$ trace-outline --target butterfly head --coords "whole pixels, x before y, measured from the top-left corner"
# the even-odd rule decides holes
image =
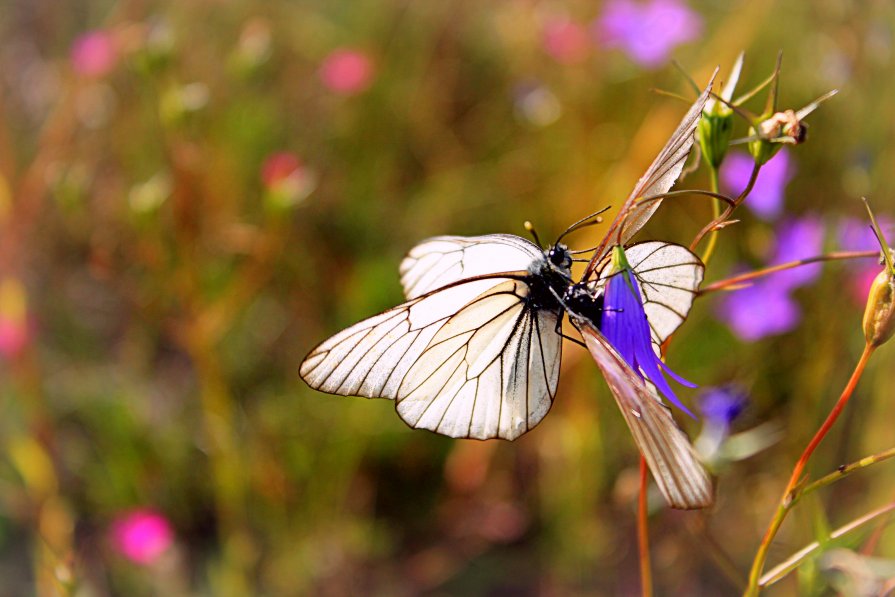
[[[572,258],[569,249],[565,244],[557,243],[549,248],[546,252],[547,260],[556,268],[565,273],[569,273],[572,262]]]

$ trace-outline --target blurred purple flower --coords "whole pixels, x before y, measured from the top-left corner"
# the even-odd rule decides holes
[[[79,74],[89,77],[100,78],[110,73],[114,68],[118,59],[118,50],[114,39],[110,33],[100,30],[95,30],[80,35],[72,44],[70,56],[73,69]]]
[[[590,42],[586,27],[565,18],[554,18],[549,20],[544,24],[543,35],[543,45],[545,52],[558,62],[566,64],[581,63],[587,56],[590,49]]]
[[[759,217],[765,220],[774,220],[782,213],[785,187],[795,175],[795,166],[791,161],[787,149],[782,149],[761,169],[754,186],[744,204]],[[721,181],[725,191],[736,196],[746,187],[754,166],[754,161],[751,155],[745,153],[737,152],[728,155],[721,167]]]
[[[123,555],[135,563],[143,565],[151,565],[173,544],[173,532],[170,524],[164,516],[154,510],[145,508],[138,508],[125,513],[114,520],[111,527],[111,539],[114,547]]]
[[[698,400],[699,408],[704,418],[704,423],[701,431],[694,444],[698,451],[706,461],[712,462],[720,455],[722,446],[730,434],[730,429],[733,422],[746,408],[747,400],[744,392],[734,386],[729,385],[709,389],[701,394]]]
[[[609,48],[621,48],[632,60],[645,67],[654,68],[663,64],[671,53],[678,45],[696,39],[702,31],[702,18],[681,0],[648,0],[644,2],[637,2],[633,0],[609,0],[606,4],[603,13],[594,23],[593,30],[597,43]]]
[[[870,226],[869,221],[852,218],[846,218],[840,222],[837,232],[839,248],[845,251],[856,251],[879,250],[879,244]],[[869,259],[854,262],[848,269],[850,295],[857,305],[865,304],[873,281],[880,270],[878,261]],[[888,239],[892,238],[895,225],[892,220],[883,215],[876,218],[884,236]]]
[[[755,341],[767,336],[780,334],[791,330],[797,325],[801,317],[801,309],[790,296],[788,289],[775,285],[771,279],[763,279],[745,288],[728,293],[723,297],[718,306],[718,317],[727,323],[738,337],[746,341]]]
[[[792,291],[815,280],[820,273],[821,264],[811,264],[781,271],[759,279],[746,288],[730,292],[720,302],[717,315],[727,323],[740,338],[751,341],[767,336],[786,332],[794,328],[801,319],[801,311],[798,305],[789,295]],[[777,228],[775,245],[768,266],[781,264],[820,254],[823,245],[824,229],[822,221],[815,214],[783,221]]]
[[[637,281],[630,269],[623,269],[606,281],[603,310],[600,329],[610,343],[641,378],[649,381],[669,400],[692,417],[693,415],[678,399],[665,378],[665,374],[684,386],[697,387],[674,373],[656,354],[653,348],[650,330]]]
[[[374,67],[372,59],[366,54],[358,50],[346,48],[339,48],[330,53],[323,61],[319,70],[320,79],[327,88],[336,93],[344,95],[354,95],[362,92],[369,88],[372,83],[374,75]]]
[[[823,223],[817,215],[808,215],[800,218],[795,218],[787,220],[778,225],[776,232],[776,248],[768,265],[776,265],[818,255],[822,252],[824,236],[824,228]],[[769,280],[779,287],[789,290],[805,285],[815,280],[821,273],[821,263],[805,265],[786,270],[772,275]]]
[[[699,398],[699,408],[707,423],[726,430],[733,422],[746,408],[747,400],[744,392],[730,385],[707,389]]]

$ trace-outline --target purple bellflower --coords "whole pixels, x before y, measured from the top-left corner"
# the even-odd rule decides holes
[[[665,377],[665,373],[683,386],[697,387],[673,372],[659,357],[654,350],[651,333],[637,279],[621,247],[615,247],[613,254],[613,265],[615,272],[606,282],[604,290],[604,301],[600,329],[610,343],[641,378],[652,383],[669,400],[689,415],[695,418],[692,412],[684,406],[674,393]]]

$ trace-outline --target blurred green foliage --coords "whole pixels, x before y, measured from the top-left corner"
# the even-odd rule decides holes
[[[387,402],[326,396],[307,389],[297,377],[297,365],[312,346],[348,324],[401,301],[397,264],[413,243],[435,234],[521,233],[527,219],[548,239],[579,217],[624,198],[683,114],[683,103],[650,93],[654,87],[689,95],[689,86],[669,64],[650,70],[594,41],[581,59],[565,63],[544,50],[543,29],[551,19],[567,18],[587,28],[605,6],[583,1],[436,2],[285,0],[263,3],[16,0],[0,5],[0,276],[20,282],[27,298],[27,341],[0,362],[0,579],[0,594],[458,594],[632,594],[639,585],[634,523],[638,454],[594,365],[576,346],[567,345],[557,405],[540,426],[514,443],[454,441],[406,428]],[[797,292],[804,318],[796,331],[750,343],[739,341],[715,315],[716,297],[700,298],[669,352],[673,368],[704,387],[734,381],[749,389],[750,403],[735,432],[772,420],[783,433],[778,444],[718,472],[718,504],[707,514],[667,511],[657,499],[651,529],[656,584],[662,594],[729,594],[737,590],[718,565],[725,558],[744,576],[792,464],[848,378],[862,347],[860,302],[845,290],[850,263],[834,262],[816,284]],[[704,23],[699,39],[671,54],[701,83],[718,63],[724,74],[743,48],[747,53],[742,90],[765,79],[782,49],[781,107],[797,108],[834,86],[842,92],[811,117],[809,142],[791,151],[798,170],[785,195],[788,214],[819,213],[828,227],[827,249],[836,249],[836,222],[864,215],[859,196],[868,195],[879,215],[895,216],[893,43],[895,11],[889,2],[693,2]],[[811,465],[818,474],[893,445],[892,350],[881,348],[849,409]],[[837,526],[893,498],[892,463],[883,463],[825,490],[793,514],[771,554],[772,564],[813,539],[818,519]],[[171,520],[175,544],[151,566],[136,565],[116,551],[106,529],[120,512],[151,507]],[[741,263],[760,266],[774,228],[743,210],[741,223],[723,230],[707,280],[721,279]],[[643,236],[687,243],[712,214],[705,199],[667,201]],[[327,88],[320,66],[337,48],[352,48],[368,59],[370,81],[354,94]],[[79,65],[72,46],[88,30],[110,36],[112,64]],[[264,160],[279,151],[300,161],[286,182],[262,178]],[[800,577],[805,594],[819,594],[825,584],[816,566]],[[895,558],[895,535],[876,536],[875,556]],[[599,227],[572,238],[583,249],[601,235]],[[707,187],[704,169],[686,179],[684,187]],[[694,436],[700,423],[681,421]]]

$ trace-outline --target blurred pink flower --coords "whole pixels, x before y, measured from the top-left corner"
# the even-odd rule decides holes
[[[277,152],[268,156],[261,167],[261,179],[266,189],[279,205],[287,206],[295,204],[307,197],[313,190],[316,185],[316,178],[314,174],[295,154],[288,152]]]
[[[364,91],[372,84],[374,73],[374,66],[370,57],[361,51],[345,48],[333,50],[323,61],[319,70],[319,75],[324,85],[333,92],[346,95],[353,95]]]
[[[7,318],[0,314],[0,356],[7,359],[11,359],[20,353],[27,343],[28,339],[27,325],[23,321]]]
[[[27,298],[25,290],[21,282],[11,277],[0,281],[0,357],[7,359],[14,359],[29,342],[29,328],[27,318]]]
[[[754,186],[744,204],[759,217],[765,220],[775,220],[783,211],[785,187],[795,175],[795,165],[791,162],[787,149],[782,149],[761,169]],[[721,181],[725,191],[736,196],[746,187],[754,166],[754,161],[751,155],[739,151],[728,154],[721,167]]]
[[[649,0],[642,2],[631,0],[609,0],[606,4],[602,15],[595,21],[593,31],[598,43],[609,48],[621,48],[632,60],[645,67],[654,68],[664,63],[673,50],[679,45],[696,39],[702,31],[702,18],[681,0]]]
[[[151,565],[173,544],[173,532],[170,524],[164,516],[153,510],[145,508],[131,510],[121,515],[111,525],[111,537],[114,547],[124,556],[136,563],[144,565]]]
[[[545,52],[558,62],[568,64],[580,63],[586,58],[590,49],[590,42],[586,27],[565,18],[555,18],[547,21],[544,26],[543,33],[543,45]]]
[[[100,30],[95,30],[80,35],[74,42],[71,48],[70,56],[73,68],[78,73],[85,76],[98,78],[106,75],[112,71],[118,61],[118,50],[114,39],[110,33]]]

